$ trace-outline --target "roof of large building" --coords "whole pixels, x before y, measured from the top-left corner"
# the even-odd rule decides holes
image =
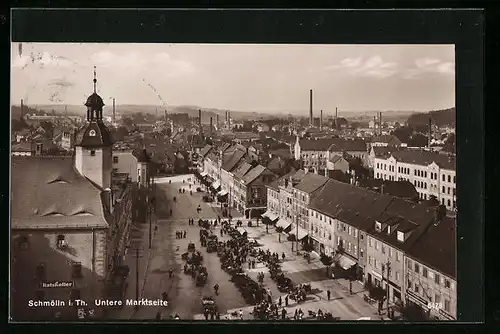
[[[359,151],[366,152],[366,143],[362,140],[347,140],[340,138],[328,138],[326,139],[318,139],[314,140],[304,139],[299,140],[299,144],[302,151]]]
[[[105,216],[101,190],[93,183],[79,173],[74,167],[72,157],[12,157],[12,170],[11,213],[13,228],[31,228],[90,227],[108,227]]]
[[[437,224],[433,224],[429,225],[428,229],[412,246],[407,252],[409,256],[417,260],[423,264],[440,271],[442,273],[454,279],[456,278],[456,222],[455,218],[445,217]]]
[[[132,154],[136,157],[138,162],[145,163],[147,163],[151,161],[151,158],[146,149],[145,148],[143,149],[137,149],[133,150]]]
[[[370,188],[381,192],[385,194],[401,198],[414,199],[419,197],[418,192],[415,187],[411,182],[407,181],[394,181],[379,179],[360,179],[360,186],[366,188]]]
[[[330,161],[333,163],[339,162],[338,161],[343,159],[343,157],[341,155],[335,154],[330,158]]]
[[[428,166],[434,162],[441,168],[449,170],[455,170],[456,166],[456,162],[455,157],[450,156],[428,151],[422,150],[399,150],[391,153],[391,155],[399,162],[424,166]]]
[[[380,158],[385,159],[390,157],[391,153],[396,151],[399,149],[398,148],[387,146],[372,146],[372,149],[376,158]]]
[[[31,143],[33,142],[21,142],[13,145],[12,144],[11,151],[14,152],[34,152],[35,150],[35,146]]]
[[[251,183],[252,182],[264,172],[266,171],[266,167],[265,167],[261,165],[257,165],[257,166],[249,170],[243,177],[243,182],[247,185]]]
[[[306,173],[302,178],[300,182],[294,187],[299,190],[307,193],[310,194],[314,192],[324,185],[329,179],[327,177],[311,173]]]
[[[102,121],[91,121],[84,125],[77,133],[75,141],[75,146],[90,147],[88,148],[97,147],[103,147],[112,146],[112,138],[111,134],[109,130]]]

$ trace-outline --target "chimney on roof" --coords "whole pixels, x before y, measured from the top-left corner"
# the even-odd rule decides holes
[[[23,119],[24,113],[24,102],[22,98],[21,101],[21,117],[19,118]]]
[[[113,122],[114,124],[116,119],[115,106],[115,98],[113,98]]]
[[[323,112],[324,111],[320,110],[320,130],[324,129],[323,128]]]
[[[432,121],[430,117],[429,116],[428,127],[428,146],[429,150],[431,146],[432,134]]]
[[[313,91],[314,90],[310,89],[310,102],[309,119],[309,123],[312,127],[313,123]]]

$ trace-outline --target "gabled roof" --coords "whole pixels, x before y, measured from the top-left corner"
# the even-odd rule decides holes
[[[91,121],[84,125],[77,133],[75,140],[75,146],[90,147],[108,147],[113,145],[111,134],[109,130],[102,121]]]
[[[242,179],[245,174],[252,168],[252,165],[244,161],[243,161],[234,169],[233,173],[234,177],[238,179]]]
[[[247,185],[251,183],[265,171],[266,171],[266,167],[265,167],[261,165],[257,165],[257,166],[249,170],[243,177],[243,182]]]
[[[408,250],[407,255],[425,265],[437,270],[453,279],[456,279],[456,222],[455,218],[445,217],[437,224],[431,224],[428,228]]]
[[[21,142],[14,145],[12,145],[11,150],[13,152],[34,152],[35,150],[35,146],[30,142]]]
[[[340,155],[335,154],[335,155],[332,156],[330,160],[333,163],[339,162],[338,161],[343,159],[344,158]]]
[[[222,169],[227,170],[225,171],[231,172],[236,166],[241,159],[243,159],[246,153],[240,150],[236,150],[233,154],[229,156],[225,156],[224,159],[225,160],[222,165]]]
[[[288,180],[291,177],[296,174],[297,171],[293,170],[281,177],[268,184],[267,187],[271,188],[275,190],[279,190],[279,183],[286,179]]]
[[[307,151],[357,151],[366,152],[366,143],[362,140],[357,139],[355,140],[348,140],[340,138],[325,138],[313,140],[304,139],[298,140],[302,151]]]
[[[79,173],[74,167],[72,157],[55,157],[12,157],[12,170],[11,212],[13,228],[28,228],[86,227],[108,227],[105,216],[103,201],[101,199],[101,189]]]
[[[394,152],[398,150],[398,148],[387,146],[386,147],[380,146],[372,146],[372,149],[374,154],[376,158],[386,159],[390,157],[392,152]]]
[[[372,142],[386,143],[390,146],[397,146],[401,145],[402,142],[399,139],[399,138],[393,135],[380,135],[382,136],[377,136],[372,138]]]
[[[317,190],[321,187],[329,180],[327,177],[311,173],[306,173],[301,180],[295,187],[296,189],[307,193],[310,194]]]
[[[200,152],[200,155],[203,159],[212,149],[212,145],[206,144]]]

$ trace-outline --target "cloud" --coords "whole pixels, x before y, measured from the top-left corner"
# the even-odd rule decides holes
[[[74,86],[74,84],[73,83],[68,81],[64,79],[55,79],[50,82],[50,85],[54,86],[63,87],[61,88],[66,88]]]
[[[380,56],[376,55],[369,58],[364,61],[361,57],[353,58],[345,58],[338,64],[331,65],[326,67],[325,70],[338,70],[343,71],[347,74],[355,76],[367,77],[380,78],[386,78],[391,76],[397,73],[397,64],[392,62],[387,62],[383,60]]]
[[[442,62],[441,60],[432,58],[421,58],[414,61],[415,66],[406,70],[402,74],[403,79],[418,79],[426,75],[438,74],[443,75],[455,75],[455,66],[453,62]]]
[[[92,55],[91,59],[97,67],[102,67],[116,69],[120,71],[127,70],[142,71],[140,70],[151,69],[165,76],[169,76],[190,73],[194,71],[193,65],[188,62],[181,60],[172,59],[170,55],[164,52],[151,55],[143,55],[135,51],[129,52],[122,54],[118,54],[107,51],[102,51]]]

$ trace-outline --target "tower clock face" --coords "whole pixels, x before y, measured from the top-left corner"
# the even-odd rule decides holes
[[[92,130],[89,131],[89,136],[93,136],[91,137],[96,136],[96,131],[92,129]]]

